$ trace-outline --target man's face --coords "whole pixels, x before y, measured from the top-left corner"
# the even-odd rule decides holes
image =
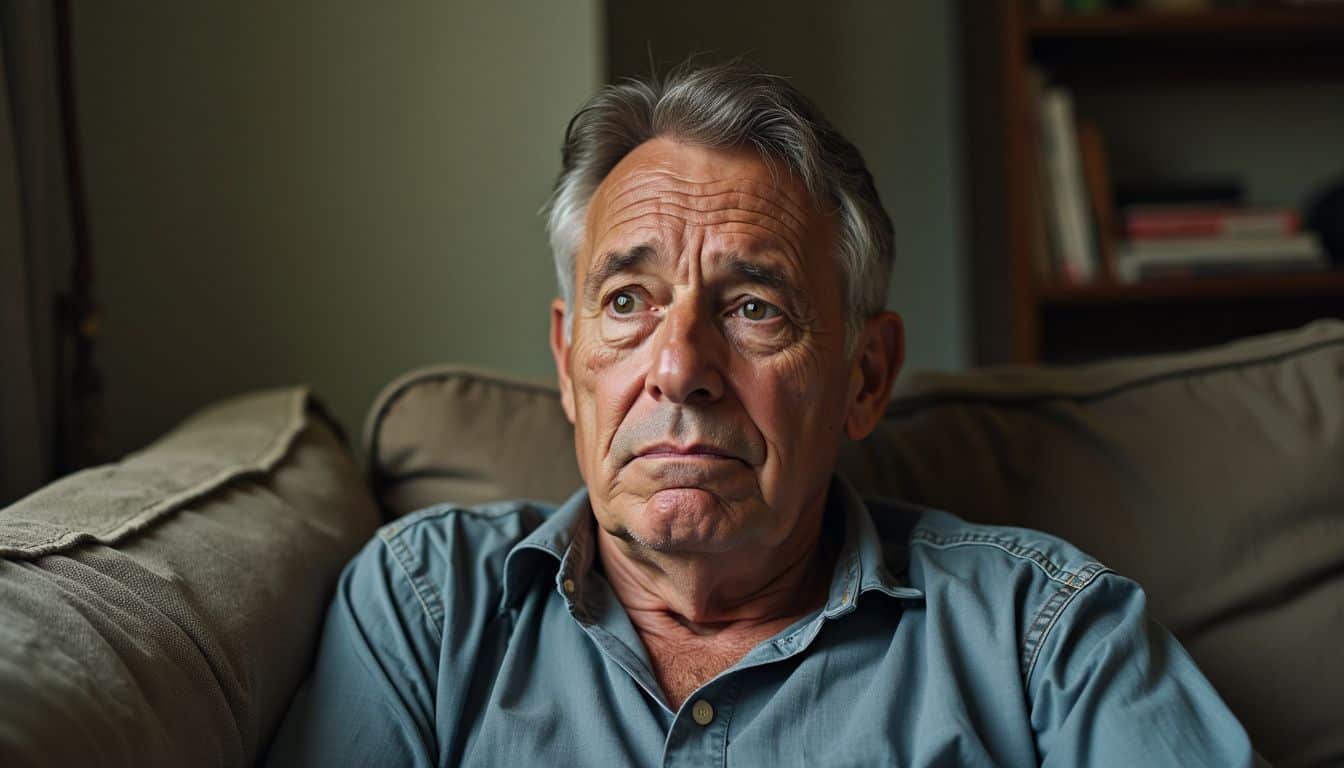
[[[797,530],[809,510],[818,510],[829,481],[858,377],[845,355],[845,312],[834,215],[822,212],[800,183],[780,168],[774,173],[754,152],[704,149],[661,137],[639,146],[616,166],[596,191],[587,214],[585,244],[577,255],[571,343],[563,339],[562,303],[553,308],[552,341],[567,411],[576,428],[576,453],[598,523],[608,532],[638,545],[670,553],[713,553],[776,547]]]

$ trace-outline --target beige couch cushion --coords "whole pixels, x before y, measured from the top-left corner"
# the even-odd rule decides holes
[[[1344,420],[1344,324],[1325,320],[1299,330],[1261,337],[1190,354],[1154,357],[1072,368],[1010,367],[956,374],[914,374],[902,380],[880,428],[867,441],[846,446],[840,468],[866,494],[894,496],[944,509],[974,521],[1029,526],[1063,536],[1146,586],[1155,615],[1178,635],[1244,723],[1262,754],[1283,766],[1344,762],[1344,652]],[[573,456],[572,435],[554,389],[452,366],[409,373],[383,392],[365,424],[369,469],[381,506],[392,516],[445,500],[469,504],[500,498],[563,499],[581,483]]]
[[[303,389],[288,389],[228,401],[198,415],[155,444],[121,462],[76,474],[0,511],[0,764],[8,767],[47,765],[249,765],[275,729],[309,664],[329,596],[341,567],[378,525],[377,510],[344,446]]]

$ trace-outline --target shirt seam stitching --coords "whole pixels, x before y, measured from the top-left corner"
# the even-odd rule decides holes
[[[910,534],[910,544],[920,544],[938,549],[948,549],[961,546],[989,546],[1000,550],[1010,555],[1034,564],[1051,580],[1068,586],[1073,574],[1041,550],[1022,544],[1017,538],[1009,536],[997,536],[986,533],[968,533],[951,536],[943,536],[923,528],[916,528]],[[1080,573],[1091,567],[1104,567],[1093,561],[1088,561],[1081,566]]]
[[[477,518],[491,520],[520,515],[529,509],[535,509],[535,503],[530,500],[519,500],[519,501],[502,505],[491,503],[475,506],[467,506],[451,505],[439,514],[445,515],[454,513]]]
[[[535,502],[523,501],[494,510],[483,510],[477,507],[467,507],[454,504],[440,504],[424,508],[408,514],[389,524],[379,531],[380,537],[389,542],[416,526],[456,514],[487,520],[495,520],[514,515],[520,515],[530,507],[535,508]],[[516,543],[515,547],[528,541],[526,535]]]
[[[1048,601],[1044,603],[1028,626],[1023,642],[1022,657],[1024,665],[1024,684],[1028,687],[1041,651],[1062,615],[1079,595],[1102,575],[1114,572],[1098,563],[1090,563],[1075,574],[1071,574],[1068,582],[1058,588]],[[1035,628],[1044,623],[1037,634]]]
[[[422,577],[411,574],[411,569],[403,558],[412,559],[409,550],[400,538],[383,538],[399,569],[410,585],[421,607],[428,625],[438,642],[442,644],[443,636],[439,626],[442,620],[442,602],[436,594],[426,596],[425,592],[432,592],[433,588]],[[440,611],[435,611],[431,604],[439,607]]]

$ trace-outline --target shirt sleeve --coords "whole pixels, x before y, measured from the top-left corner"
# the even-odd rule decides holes
[[[1177,640],[1146,612],[1146,595],[1135,582],[1106,571],[1074,594],[1045,640],[1034,668],[1029,672],[1030,714],[1043,766],[1253,766],[1266,764],[1254,751],[1243,728]]]
[[[410,581],[405,578],[384,541],[375,537],[343,571],[324,625],[314,669],[296,695],[271,747],[265,764],[274,766],[405,765],[434,765],[434,655],[426,639],[430,634],[426,615]]]

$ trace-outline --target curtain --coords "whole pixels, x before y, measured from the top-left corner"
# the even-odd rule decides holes
[[[71,299],[87,294],[86,288],[71,287],[71,275],[88,273],[78,255],[80,221],[71,186],[72,170],[66,120],[70,89],[63,87],[64,19],[50,3],[21,0],[0,0],[0,508],[81,464],[76,446],[83,443],[74,430],[87,427],[79,420],[72,385],[73,331],[87,318],[87,309]]]

